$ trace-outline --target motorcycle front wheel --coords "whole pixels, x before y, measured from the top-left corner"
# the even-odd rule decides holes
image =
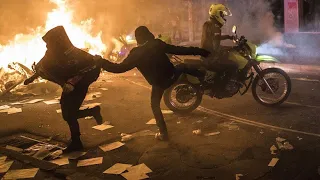
[[[261,104],[265,106],[276,106],[281,104],[285,101],[286,101],[289,96],[291,92],[291,80],[287,73],[284,71],[280,69],[276,68],[269,68],[267,69],[266,69],[261,72],[261,76],[257,75],[254,80],[252,86],[252,94],[255,100],[259,102]]]
[[[189,82],[185,81],[186,82],[179,82],[174,84],[164,92],[164,101],[167,107],[174,112],[179,113],[187,113],[191,112],[197,108],[201,103],[202,99],[202,94],[199,89],[199,88]]]

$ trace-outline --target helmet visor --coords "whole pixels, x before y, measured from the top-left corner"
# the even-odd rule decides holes
[[[232,16],[232,14],[230,10],[231,9],[226,8],[223,12],[222,10],[223,16]]]

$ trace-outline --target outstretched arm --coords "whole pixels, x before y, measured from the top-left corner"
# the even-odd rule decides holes
[[[105,70],[109,72],[116,73],[123,73],[132,69],[135,68],[138,61],[138,57],[134,53],[130,53],[127,58],[123,60],[123,62],[119,64],[115,63],[113,63],[105,59],[102,59],[102,58],[98,60],[98,64]]]
[[[40,76],[36,73],[24,81],[24,85],[27,85],[31,83]]]
[[[167,44],[163,42],[162,43],[163,48],[164,46],[165,53],[179,55],[202,55],[200,56],[206,57],[210,55],[210,52],[204,49],[195,47],[190,47],[176,46]]]

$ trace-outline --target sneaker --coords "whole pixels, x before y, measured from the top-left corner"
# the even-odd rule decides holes
[[[155,135],[155,139],[162,141],[168,141],[169,140],[168,135],[169,134],[165,134],[157,133]]]
[[[81,141],[82,140],[78,140],[74,141],[76,140],[71,140],[71,141],[67,147],[67,148],[63,150],[63,153],[68,153],[76,151],[80,151],[83,150],[83,145]]]
[[[97,106],[92,109],[93,113],[92,116],[93,114],[94,119],[95,119],[97,124],[100,125],[103,123],[103,119],[100,110],[101,112],[101,107],[99,106]]]

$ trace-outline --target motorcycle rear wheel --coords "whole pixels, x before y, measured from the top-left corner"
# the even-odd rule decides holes
[[[184,114],[192,112],[194,110],[201,104],[202,100],[202,94],[199,89],[198,87],[187,81],[182,81],[184,82],[178,82],[174,84],[165,91],[164,96],[164,101],[167,107],[174,112]],[[176,89],[180,87],[180,89],[181,90]],[[184,88],[188,90],[181,89],[182,88]],[[176,94],[173,92],[177,91]],[[190,93],[187,92],[190,90]]]
[[[252,94],[255,100],[261,104],[265,106],[269,106],[269,107],[281,105],[284,101],[286,101],[289,96],[291,92],[291,80],[287,73],[281,69],[277,68],[267,68],[269,69],[264,69],[261,74],[261,78],[258,74],[255,78],[252,85]],[[281,80],[285,81],[283,83],[279,82]],[[277,94],[281,95],[277,98],[276,99]],[[278,79],[275,75],[279,75]],[[283,85],[283,88],[279,86]],[[259,93],[262,92],[262,95]],[[266,97],[269,96],[271,97]]]

